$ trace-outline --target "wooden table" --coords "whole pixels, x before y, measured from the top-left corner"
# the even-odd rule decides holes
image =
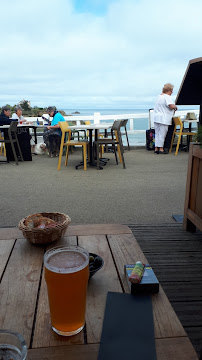
[[[199,119],[192,120],[186,119],[184,119],[182,120],[183,124],[183,129],[187,131],[187,130],[184,126],[185,123],[188,123],[189,125],[189,132],[196,131],[192,129],[192,124],[195,123],[197,124],[197,129],[199,125]],[[190,135],[187,135],[187,148],[189,151],[190,141]],[[182,143],[182,136],[181,138],[181,145]],[[182,134],[183,136],[183,133]]]
[[[0,292],[0,328],[15,330],[23,334],[28,346],[28,360],[60,360],[64,359],[73,360],[79,359],[90,360],[97,359],[102,328],[106,297],[108,291],[119,292],[130,292],[124,274],[124,264],[140,260],[147,263],[146,259],[131,231],[127,226],[119,225],[101,224],[103,225],[89,225],[69,226],[63,239],[55,244],[78,244],[86,248],[90,252],[97,253],[104,258],[104,267],[89,280],[86,317],[86,329],[74,336],[69,338],[61,337],[54,333],[51,328],[47,294],[43,271],[43,257],[45,248],[34,246],[24,239],[21,232],[17,228],[0,229],[0,273],[1,277]],[[198,358],[193,347],[161,286],[159,293],[152,296],[156,348],[158,360],[197,360]]]

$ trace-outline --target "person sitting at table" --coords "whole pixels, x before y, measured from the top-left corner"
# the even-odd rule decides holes
[[[0,118],[0,126],[3,125],[10,125],[11,122],[16,120],[13,120],[10,118],[11,112],[10,108],[7,106],[3,106],[1,111]],[[0,133],[1,137],[4,137],[4,139],[8,139],[8,129],[3,129],[5,130],[0,130]]]
[[[44,142],[46,145],[50,157],[57,156],[58,156],[60,148],[61,139],[62,133],[60,129],[59,122],[65,121],[64,117],[52,106],[48,107],[47,112],[48,113],[50,117],[54,117],[51,123],[45,130],[43,137]]]
[[[0,125],[10,125],[10,124],[12,120],[11,118],[10,120],[11,111],[9,107],[7,106],[3,106],[1,111],[0,118]]]
[[[19,105],[18,104],[15,108],[15,113],[12,114],[12,120],[16,120],[20,123],[26,122],[26,120],[22,115],[22,107]]]

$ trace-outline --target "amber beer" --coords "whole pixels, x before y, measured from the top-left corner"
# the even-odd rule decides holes
[[[47,285],[50,311],[51,317],[52,329],[60,335],[69,336],[76,334],[83,329],[85,322],[86,295],[89,276],[89,253],[84,249],[77,246],[70,246],[66,247],[54,248],[46,252],[44,256],[45,274],[45,278]]]

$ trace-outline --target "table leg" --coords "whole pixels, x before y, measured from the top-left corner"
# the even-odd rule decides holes
[[[93,139],[92,132],[94,130],[90,129],[89,130],[89,144],[90,152],[89,150],[90,155],[89,162],[90,166],[92,164],[93,166],[93,157],[94,159],[93,154],[93,142],[92,137]]]
[[[34,132],[34,136],[35,140],[34,139],[35,142],[35,146],[37,143],[37,137],[36,132],[37,128],[35,127],[33,128]]]
[[[188,135],[187,138],[187,150],[189,150],[190,140],[190,135]],[[192,125],[193,124],[189,123],[189,132],[191,132],[191,129]]]
[[[91,127],[89,130],[88,128],[89,134],[89,158],[87,164],[91,166],[97,166],[96,161],[96,157],[94,153],[93,140],[93,130]],[[102,166],[106,165],[106,164],[109,159],[103,158],[102,158],[99,160],[103,163],[101,164]],[[98,129],[95,129],[95,140],[99,139],[98,138]],[[84,165],[83,161],[76,165],[76,169],[79,169],[77,168]],[[101,169],[102,169],[101,165],[100,168]]]
[[[89,164],[91,166],[95,166],[93,156],[93,148],[92,133],[93,130],[91,129],[89,129],[89,158],[87,162],[87,164]],[[74,167],[77,169],[79,168],[77,167],[84,166],[84,162],[82,161],[77,165]]]

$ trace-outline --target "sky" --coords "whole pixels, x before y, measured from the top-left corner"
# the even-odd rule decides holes
[[[85,108],[94,109],[106,108],[113,109],[130,109],[151,107],[154,103],[157,95],[161,93],[163,85],[168,82],[174,85],[174,99],[177,94],[183,77],[190,59],[201,57],[202,31],[202,0],[172,0],[168,1],[156,0],[28,0],[8,0],[1,2],[0,40],[0,106],[7,104],[13,105],[19,103],[23,99],[31,101],[31,106],[45,107],[53,105],[60,109],[81,109]]]

